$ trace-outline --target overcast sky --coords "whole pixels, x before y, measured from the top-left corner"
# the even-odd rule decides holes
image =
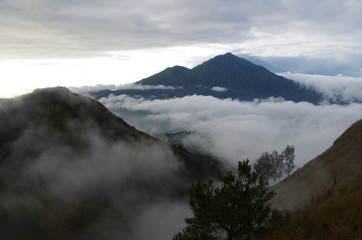
[[[237,54],[246,53],[261,57],[308,57],[322,59],[335,59],[335,62],[354,62],[362,57],[362,14],[362,2],[358,0],[340,1],[335,0],[305,1],[291,0],[281,1],[263,0],[257,1],[237,0],[175,0],[171,1],[151,0],[87,0],[1,0],[0,5],[0,63],[1,95],[5,96],[31,88],[52,85],[78,86],[92,84],[118,84],[135,81],[173,65],[181,65],[192,67],[215,55],[230,52]]]

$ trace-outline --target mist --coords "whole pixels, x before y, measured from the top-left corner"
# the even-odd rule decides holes
[[[353,77],[340,75],[332,76],[319,75],[315,74],[314,75],[298,73],[284,72],[286,73],[280,73],[280,75],[298,82],[307,87],[311,87],[324,94],[324,99],[327,101],[342,101],[346,103],[358,102],[362,102],[362,77]]]
[[[9,230],[0,229],[0,235],[18,239],[40,239],[35,236],[21,236],[27,231],[25,225],[35,224],[33,232],[45,232],[50,231],[46,226],[56,228],[51,236],[57,235],[56,231],[66,224],[75,224],[76,232],[67,232],[61,231],[61,235],[67,239],[77,236],[84,237],[81,239],[169,239],[184,227],[184,219],[191,214],[184,194],[191,181],[181,174],[185,166],[166,144],[150,138],[142,137],[138,140],[130,138],[110,139],[91,119],[85,121],[76,118],[64,120],[61,130],[47,123],[37,124],[38,119],[29,119],[25,113],[13,114],[13,109],[22,109],[23,104],[30,104],[19,99],[18,101],[0,102],[1,120],[11,119],[13,124],[22,126],[25,121],[25,129],[16,133],[16,139],[9,144],[10,148],[3,154],[7,146],[1,146],[2,167],[0,171],[0,208],[5,210],[0,215],[7,218]],[[73,105],[73,95],[63,95]],[[39,107],[36,111],[48,111]],[[18,234],[14,227],[22,229]],[[26,110],[32,112],[33,108]],[[23,212],[20,216],[19,211]]]
[[[107,85],[99,84],[92,86],[72,87],[70,87],[70,89],[76,92],[80,93],[84,95],[88,95],[91,92],[95,92],[103,90],[152,90],[156,89],[163,90],[173,90],[177,88],[171,86],[157,85],[144,85],[132,83],[128,83],[130,84],[115,85],[117,84],[109,84]]]
[[[112,187],[118,184],[126,186],[130,180],[137,178],[140,181],[157,183],[167,176],[170,178],[180,165],[171,151],[165,146],[146,141],[142,142],[120,142],[109,144],[100,135],[88,130],[84,135],[87,139],[87,151],[80,154],[68,147],[59,145],[51,145],[41,152],[36,159],[28,160],[31,164],[23,171],[27,178],[34,179],[39,175],[46,180],[47,188],[57,196],[69,200],[78,200],[84,195],[89,192],[94,192],[102,186],[107,187]],[[21,149],[21,143],[24,139],[20,139],[15,147]],[[164,186],[165,193],[170,190]],[[135,195],[132,200],[139,199]],[[33,143],[33,148],[38,149]]]

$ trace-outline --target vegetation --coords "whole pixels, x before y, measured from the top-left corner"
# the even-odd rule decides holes
[[[264,240],[357,240],[362,239],[362,182],[359,181],[353,184],[344,185],[331,189],[315,198],[306,206],[292,213],[290,222],[278,226],[269,230],[264,233],[259,235],[257,239]]]
[[[275,184],[275,181],[285,176],[289,176],[293,171],[296,166],[294,163],[295,156],[294,152],[295,152],[294,146],[290,146],[288,145],[280,154],[276,151],[271,152],[273,153],[264,152],[254,165],[254,169],[262,175],[267,179],[273,179]]]
[[[281,216],[275,209],[273,212],[267,202],[274,196],[274,192],[268,190],[268,185],[263,176],[253,170],[248,160],[238,163],[237,175],[235,175],[230,171],[224,174],[219,174],[220,187],[216,187],[211,180],[206,183],[199,181],[193,184],[189,190],[190,198],[190,206],[195,217],[190,218],[186,218],[187,227],[181,232],[174,236],[174,240],[207,240],[226,239],[230,240],[237,239],[248,239],[255,233],[265,228],[270,222],[272,216]]]

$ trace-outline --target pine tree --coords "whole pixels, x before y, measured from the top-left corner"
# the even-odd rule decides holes
[[[237,175],[230,171],[220,175],[218,179],[221,183],[220,187],[215,187],[212,181],[205,183],[199,181],[193,184],[189,190],[190,198],[190,206],[194,215],[192,218],[187,218],[185,221],[188,225],[183,231],[175,235],[173,240],[210,240],[226,239],[230,240],[237,239],[247,239],[254,233],[264,228],[270,219],[271,211],[268,201],[274,196],[274,192],[268,190],[268,185],[264,177],[252,169],[248,160],[238,163]]]

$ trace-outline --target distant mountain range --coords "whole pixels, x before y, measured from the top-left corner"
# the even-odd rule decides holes
[[[255,99],[266,99],[272,97],[276,98],[281,97],[284,99],[296,102],[305,101],[313,103],[319,103],[322,99],[322,94],[312,89],[306,88],[294,81],[277,75],[269,71],[265,68],[259,65],[254,64],[247,60],[229,53],[215,57],[191,69],[180,66],[176,66],[168,68],[159,73],[139,81],[134,84],[137,86],[145,86],[142,89],[140,87],[132,89],[106,90],[92,93],[97,100],[110,94],[119,95],[126,94],[132,96],[140,96],[149,99],[161,99],[177,97],[182,97],[195,94],[199,95],[212,96],[223,99],[226,98],[238,99],[242,101],[252,101]],[[168,86],[168,88],[157,88],[157,86]],[[146,86],[154,86],[149,89]]]

